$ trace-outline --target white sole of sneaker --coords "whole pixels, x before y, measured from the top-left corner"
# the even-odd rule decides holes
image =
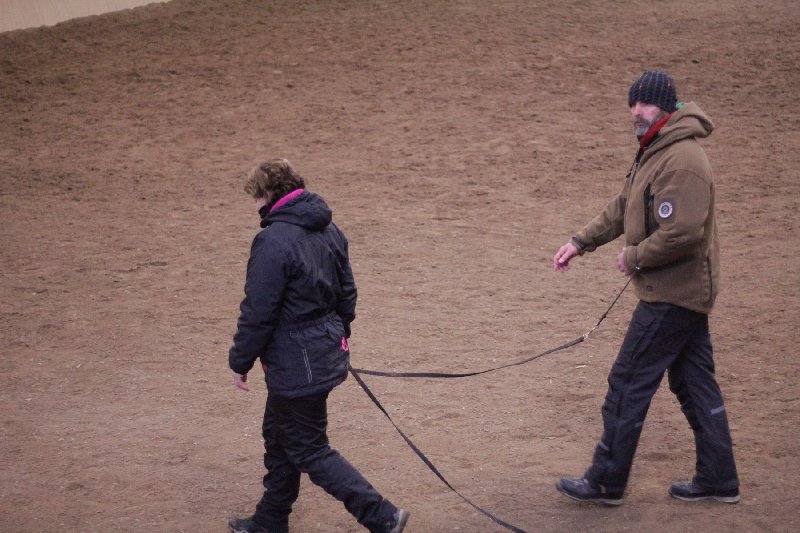
[[[738,503],[740,500],[740,496],[713,496],[687,497],[675,495],[670,493],[670,496],[674,498],[679,500],[688,502],[707,501],[716,501],[724,503]]]

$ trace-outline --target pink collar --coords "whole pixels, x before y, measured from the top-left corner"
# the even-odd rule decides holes
[[[281,207],[304,192],[304,189],[296,189],[278,200],[272,207],[269,212],[272,212]]]

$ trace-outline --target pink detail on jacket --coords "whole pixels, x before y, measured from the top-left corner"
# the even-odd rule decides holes
[[[341,347],[343,351],[349,351],[347,340],[345,337],[342,337],[341,340]]]
[[[270,210],[270,212],[274,211],[280,207],[284,205],[304,192],[304,189],[296,189],[278,200],[273,206]]]

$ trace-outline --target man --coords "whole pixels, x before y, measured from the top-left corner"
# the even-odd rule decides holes
[[[575,500],[620,505],[648,408],[666,370],[671,391],[675,394],[694,433],[696,449],[696,471],[692,480],[673,483],[669,489],[670,496],[684,501],[713,500],[730,503],[739,502],[739,485],[723,398],[715,378],[708,319],[718,290],[719,250],[714,211],[714,188],[710,164],[697,139],[710,136],[714,125],[695,103],[677,104],[675,83],[667,73],[647,70],[630,86],[628,103],[633,117],[633,124],[640,146],[621,193],[554,255],[554,269],[566,273],[572,259],[624,235],[625,245],[615,260],[618,270],[631,277],[639,301],[608,379],[609,387],[602,410],[604,429],[590,466],[582,478],[560,478],[555,488]]]
[[[268,393],[262,429],[265,445],[264,464],[268,471],[263,480],[265,491],[252,517],[230,519],[229,527],[233,533],[288,533],[288,517],[299,492],[301,473],[307,473],[312,481],[343,503],[349,512],[372,533],[401,533],[410,515],[382,497],[353,466],[328,444],[326,399],[330,391],[346,379],[348,373],[350,324],[355,317],[357,291],[349,261],[347,239],[332,221],[332,211],[320,196],[304,190],[305,182],[284,158],[258,164],[245,182],[245,191],[255,198],[263,229],[254,238],[248,263],[244,298],[229,361],[235,387],[248,391],[247,374],[259,358],[266,375]]]

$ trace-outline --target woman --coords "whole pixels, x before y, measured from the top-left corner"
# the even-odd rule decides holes
[[[285,159],[274,159],[256,166],[246,180],[245,191],[255,198],[263,230],[254,238],[248,263],[244,298],[233,345],[229,353],[229,364],[234,373],[234,386],[248,391],[247,375],[258,358],[265,372],[268,394],[262,429],[265,443],[264,464],[268,471],[263,480],[265,491],[252,517],[230,519],[229,526],[234,533],[255,532],[288,532],[288,514],[298,496],[301,472],[307,473],[313,482],[341,501],[358,522],[374,533],[401,533],[410,515],[382,497],[354,467],[329,445],[327,435],[327,396],[331,390],[345,380],[348,369],[350,324],[354,318],[357,293],[348,256],[348,244],[344,235],[332,221],[332,211],[321,197],[305,190],[304,180]]]

